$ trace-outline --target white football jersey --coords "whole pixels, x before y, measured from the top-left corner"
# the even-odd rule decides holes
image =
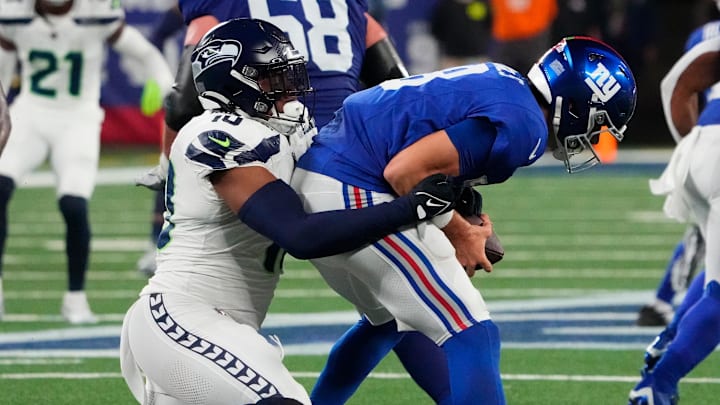
[[[33,7],[35,0],[0,0],[0,34],[15,45],[20,63],[23,64],[21,90],[18,99],[39,107],[64,108],[70,111],[82,108],[92,108],[99,109],[101,78],[105,54],[104,48],[107,40],[123,23],[124,13],[118,0],[75,0],[70,12],[62,16],[48,15],[43,17],[35,13]]]
[[[294,163],[287,137],[270,128],[264,121],[218,111],[207,111],[185,125],[172,145],[166,191],[165,224],[158,243],[157,271],[142,293],[167,292],[185,293],[207,302],[226,312],[239,321],[258,328],[266,313],[279,277],[279,253],[270,240],[254,231],[239,220],[215,191],[208,177],[214,171],[231,169],[236,167],[263,166],[279,179],[289,183],[294,167]]]

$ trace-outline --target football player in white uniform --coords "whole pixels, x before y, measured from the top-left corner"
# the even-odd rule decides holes
[[[310,404],[308,396],[282,363],[282,350],[258,333],[280,277],[280,261],[283,249],[298,258],[320,257],[359,248],[403,226],[450,211],[461,190],[444,175],[429,176],[403,197],[365,209],[329,211],[307,215],[300,199],[288,184],[297,158],[307,149],[316,130],[303,105],[297,98],[311,91],[304,59],[279,28],[263,20],[233,19],[216,26],[203,37],[192,55],[193,78],[205,112],[185,124],[171,146],[166,190],[165,224],[158,241],[157,270],[125,317],[121,339],[121,368],[127,383],[137,400],[147,404],[201,403],[206,404]]]
[[[678,388],[680,381],[714,351],[720,342],[720,227],[720,163],[720,86],[720,36],[714,36],[691,47],[673,66],[663,79],[660,87],[664,112],[668,127],[678,143],[666,168],[661,176],[650,183],[652,194],[667,196],[663,208],[666,216],[698,227],[706,245],[705,272],[696,276],[671,322],[655,339],[646,350],[642,378],[629,393],[629,405],[674,405],[678,403]],[[704,106],[700,111],[698,100],[707,97]]]
[[[1,155],[7,142],[11,128],[11,122],[7,105],[6,97],[1,83],[0,84],[0,153]]]
[[[0,252],[3,248],[7,233],[7,206],[18,181],[48,158],[57,180],[56,187],[59,207],[66,224],[66,250],[68,265],[68,290],[64,295],[61,312],[70,323],[92,323],[97,321],[88,304],[84,289],[90,242],[90,229],[88,217],[88,201],[94,189],[99,153],[101,124],[105,115],[99,104],[105,45],[109,44],[122,55],[131,57],[144,67],[146,75],[160,86],[161,92],[166,93],[172,87],[172,74],[161,53],[135,29],[125,25],[123,12],[119,0],[0,0],[0,82],[7,83],[18,59],[21,66],[21,91],[10,107],[14,133],[8,142],[7,149],[0,159]]]

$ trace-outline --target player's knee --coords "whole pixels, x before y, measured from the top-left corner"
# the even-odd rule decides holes
[[[0,204],[6,205],[13,193],[15,186],[15,184],[12,178],[5,176],[0,176]]]
[[[77,222],[87,221],[88,205],[87,199],[81,197],[64,195],[60,198],[58,203],[61,212],[67,223],[79,223]]]
[[[279,397],[270,397],[272,398],[267,398],[260,401],[254,405],[304,405],[299,401],[291,398]]]

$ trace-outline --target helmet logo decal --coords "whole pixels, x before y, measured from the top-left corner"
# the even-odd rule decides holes
[[[621,88],[620,83],[612,76],[610,72],[602,63],[598,63],[596,69],[586,77],[584,81],[593,92],[595,97],[604,103],[608,102]]]
[[[241,54],[242,50],[242,46],[240,42],[233,40],[220,40],[216,39],[203,46],[204,48],[197,56],[193,64],[193,69],[197,74],[210,67],[219,63],[230,61],[233,66],[235,65]]]

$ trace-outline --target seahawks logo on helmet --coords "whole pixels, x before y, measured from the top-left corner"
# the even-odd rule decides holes
[[[202,51],[197,54],[193,62],[193,71],[196,75],[208,68],[217,64],[229,61],[233,67],[236,64],[242,52],[242,45],[239,41],[233,40],[225,40],[215,39],[204,45]]]

